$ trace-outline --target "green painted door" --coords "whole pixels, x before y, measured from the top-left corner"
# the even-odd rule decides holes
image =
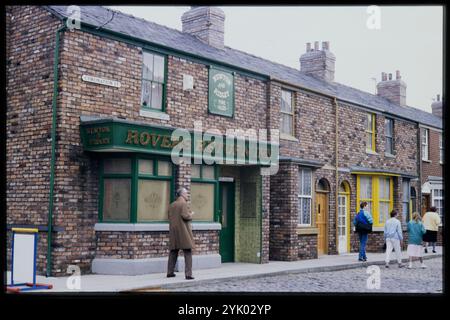
[[[234,229],[235,225],[234,212],[235,207],[234,204],[234,183],[226,182],[221,182],[219,190],[220,190],[220,201],[219,218],[222,225],[222,228],[220,232],[220,253],[222,262],[234,262],[234,248],[235,234]]]

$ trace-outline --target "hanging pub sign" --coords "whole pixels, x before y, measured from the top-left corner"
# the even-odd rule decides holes
[[[210,113],[224,116],[233,117],[234,111],[234,73],[229,72],[218,69],[211,67],[209,70],[209,76],[208,109]]]

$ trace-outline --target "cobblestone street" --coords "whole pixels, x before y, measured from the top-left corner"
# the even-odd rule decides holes
[[[297,273],[293,273],[282,275],[261,277],[253,279],[225,281],[212,281],[207,283],[173,289],[169,291],[213,291],[234,292],[238,291],[255,292],[372,292],[395,293],[442,293],[443,283],[442,269],[443,270],[442,258],[435,258],[424,261],[428,268],[424,269],[419,268],[419,263],[415,262],[413,269],[399,268],[393,260],[389,269],[380,265],[380,289],[367,289],[367,281],[370,276],[367,272],[367,268],[358,268],[346,270],[329,272]]]

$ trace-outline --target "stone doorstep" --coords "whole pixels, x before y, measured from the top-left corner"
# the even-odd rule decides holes
[[[94,274],[105,275],[128,275],[132,276],[137,275],[142,275],[150,273],[163,273],[167,271],[167,265],[168,257],[156,257],[158,258],[138,259],[111,259],[95,258],[92,263],[92,271]],[[220,267],[221,263],[221,256],[218,254],[210,254],[208,255],[193,255],[192,266],[194,270],[214,268]],[[175,271],[184,270],[184,256],[179,256],[176,264]]]
[[[379,265],[384,265],[385,261],[377,260],[379,261],[357,262],[347,264],[328,266],[322,266],[299,269],[293,269],[278,271],[271,271],[257,274],[240,276],[238,275],[222,277],[217,279],[201,279],[188,282],[183,277],[183,281],[178,283],[164,284],[146,287],[128,289],[121,292],[133,292],[154,291],[166,291],[182,287],[187,287],[212,283],[220,281],[241,279],[239,280],[254,279],[269,276],[275,276],[287,274],[294,274],[320,272],[339,271],[358,268],[362,266]],[[432,254],[422,257],[426,260],[437,258],[441,258],[443,254]],[[402,258],[402,262],[405,263],[410,260],[407,258]],[[391,265],[395,265],[396,263],[391,262]],[[395,261],[392,258],[391,261]]]

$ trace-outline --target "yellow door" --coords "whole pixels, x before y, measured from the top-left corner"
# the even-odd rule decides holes
[[[327,228],[328,206],[328,193],[316,193],[316,223],[318,230],[318,254],[327,254]]]

